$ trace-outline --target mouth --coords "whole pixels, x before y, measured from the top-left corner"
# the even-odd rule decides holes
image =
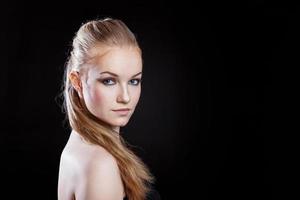
[[[123,109],[118,109],[112,111],[129,111],[131,109],[127,108],[121,108]]]
[[[128,114],[130,110],[131,109],[126,108],[124,109],[112,110],[119,115],[124,116],[128,115]]]

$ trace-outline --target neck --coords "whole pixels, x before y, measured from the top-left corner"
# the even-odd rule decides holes
[[[81,135],[74,130],[73,129],[70,135],[70,140],[71,140],[75,142],[83,142],[89,144],[91,144],[85,140]]]
[[[120,133],[120,127],[118,126],[114,127],[113,126],[113,130],[117,132],[118,133]]]

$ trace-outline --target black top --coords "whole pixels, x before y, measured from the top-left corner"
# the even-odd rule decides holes
[[[160,195],[158,191],[152,188],[151,190],[147,195],[147,196],[146,200],[161,200],[161,199]],[[126,196],[123,200],[129,200]]]

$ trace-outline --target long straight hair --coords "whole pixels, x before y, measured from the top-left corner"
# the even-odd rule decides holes
[[[70,127],[77,132],[87,141],[93,144],[99,145],[107,150],[116,159],[120,173],[123,182],[126,195],[129,200],[144,200],[151,189],[151,183],[153,183],[155,179],[141,159],[130,149],[120,134],[116,132],[106,123],[102,121],[92,114],[87,108],[85,103],[82,98],[80,98],[77,92],[72,86],[68,76],[72,70],[83,70],[83,66],[91,57],[90,50],[96,48],[119,47],[123,46],[136,47],[142,53],[135,36],[121,20],[109,18],[104,18],[106,19],[88,21],[81,26],[73,39],[72,48],[65,67],[63,91],[63,95],[64,99],[63,106],[66,112]]]

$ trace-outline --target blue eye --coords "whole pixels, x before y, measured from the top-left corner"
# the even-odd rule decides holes
[[[107,79],[100,81],[105,85],[113,85],[114,84],[114,80],[112,79]]]
[[[110,85],[114,85],[115,84],[115,80],[111,78],[106,78],[108,79],[100,79],[99,81],[105,85],[110,86]],[[131,85],[138,86],[140,84],[141,80],[142,79],[133,79],[129,81]]]
[[[140,81],[141,83],[141,79],[132,79],[130,82],[133,84],[131,85],[137,85],[135,86],[139,85]]]

